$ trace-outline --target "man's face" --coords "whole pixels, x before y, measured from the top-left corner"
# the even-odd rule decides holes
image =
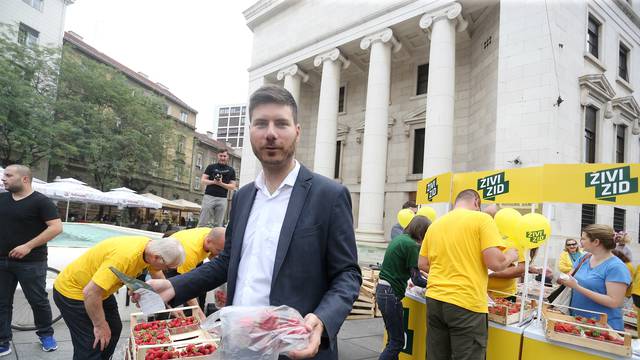
[[[218,153],[217,156],[218,163],[225,165],[227,164],[228,160],[228,153],[224,152],[220,152],[222,153]]]
[[[18,173],[14,167],[10,166],[4,170],[4,174],[2,178],[3,184],[7,192],[16,193],[22,191],[27,181],[27,176],[22,176]]]
[[[286,105],[272,104],[262,104],[253,109],[250,130],[250,139],[253,151],[263,166],[279,167],[284,166],[293,158],[300,133],[300,125],[294,123],[293,116],[290,106]]]
[[[216,241],[216,239],[210,238],[206,238],[205,241],[206,250],[210,253],[212,257],[214,257],[221,253],[224,249],[224,238],[221,240]]]

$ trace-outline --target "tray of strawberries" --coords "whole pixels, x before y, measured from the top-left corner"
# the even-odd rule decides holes
[[[211,355],[215,353],[218,347],[219,340],[199,326],[203,320],[196,316],[170,318],[166,320],[146,321],[147,317],[140,313],[133,313],[131,317],[131,334],[126,356],[127,360],[170,359],[194,358],[201,359],[214,359]],[[196,307],[185,307],[166,310],[165,313],[176,316],[184,311]]]
[[[631,335],[623,332],[618,332],[610,328],[607,323],[607,318],[604,314],[594,318],[590,318],[579,316],[571,316],[559,313],[544,311],[545,327],[545,336],[549,339],[566,343],[585,347],[618,355],[627,357],[631,356]]]
[[[519,301],[513,302],[503,298],[493,298],[494,304],[489,306],[488,311],[488,318],[490,321],[504,325],[514,324],[519,322],[519,316],[521,308],[521,302]],[[535,300],[528,300],[525,304],[525,308],[524,319],[528,318],[536,307],[536,303]]]
[[[629,309],[623,308],[623,320],[626,325],[630,325],[633,327],[637,327],[637,313],[635,308],[633,309]]]

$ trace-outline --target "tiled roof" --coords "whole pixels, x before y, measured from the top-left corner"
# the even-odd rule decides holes
[[[68,43],[84,54],[100,62],[113,67],[124,74],[132,80],[164,97],[190,111],[197,114],[197,110],[194,109],[181,100],[166,88],[150,80],[144,76],[122,64],[114,59],[99,51],[85,42],[75,34],[71,32],[64,32],[64,42]]]
[[[232,153],[238,157],[240,157],[240,154],[236,153],[235,149],[224,142],[219,140],[213,139],[208,136],[205,134],[200,133],[196,132],[196,136],[199,141],[213,147],[217,149],[225,149]]]

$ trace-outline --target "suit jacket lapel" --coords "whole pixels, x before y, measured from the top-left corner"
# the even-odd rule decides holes
[[[230,256],[230,267],[228,271],[228,279],[233,279],[233,290],[235,290],[235,282],[239,265],[243,243],[244,235],[249,216],[254,202],[257,190],[256,186],[252,186],[247,199],[239,199],[236,203],[238,213],[233,220],[238,220],[233,225],[233,244]]]
[[[294,231],[306,200],[311,185],[312,173],[307,169],[301,165],[299,173],[292,191],[288,206],[285,215],[279,238],[272,279],[272,292],[273,290],[273,285],[286,256],[292,237]]]

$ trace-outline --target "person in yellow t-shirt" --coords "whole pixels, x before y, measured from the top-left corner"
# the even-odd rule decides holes
[[[488,289],[489,296],[493,298],[505,298],[512,302],[516,302],[517,283],[519,278],[524,275],[525,269],[525,260],[523,252],[519,252],[518,261],[516,265],[510,266],[505,270],[497,272],[492,272],[489,274]],[[484,209],[483,212],[488,214],[493,218],[499,210],[499,206],[496,204],[491,204]],[[504,253],[509,249],[505,248]]]
[[[427,356],[428,360],[471,359],[485,360],[487,333],[487,314],[488,310],[487,297],[488,269],[495,271],[503,271],[518,259],[518,253],[514,248],[502,253],[505,244],[491,215],[480,212],[481,198],[475,190],[469,189],[463,191],[456,197],[454,209],[437,220],[429,227],[420,251],[419,268],[428,273],[426,297],[427,311]]]
[[[185,250],[186,257],[184,263],[176,269],[171,269],[165,272],[165,277],[170,278],[180,274],[184,274],[194,269],[207,258],[213,258],[224,250],[225,236],[225,227],[216,227],[212,229],[207,227],[199,227],[175,232],[169,235],[173,238],[177,239],[182,245]],[[203,310],[206,293],[196,298],[186,301],[186,305],[191,306],[199,306],[200,314],[204,316]]]
[[[158,271],[179,267],[184,262],[185,252],[179,241],[171,238],[155,240],[142,236],[120,236],[106,239],[98,243],[72,262],[59,274],[54,283],[53,298],[70,332],[74,350],[73,359],[109,359],[115,350],[122,326],[114,294],[123,284],[109,268],[113,267],[131,277],[135,277],[148,267]]]

